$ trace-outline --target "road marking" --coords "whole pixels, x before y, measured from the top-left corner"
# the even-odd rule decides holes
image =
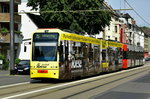
[[[29,84],[31,82],[25,82],[21,83],[18,83],[9,85],[1,86],[0,85],[0,89],[3,88],[11,87],[21,85],[25,84]]]
[[[65,86],[77,83],[82,82],[84,82],[92,80],[99,78],[103,78],[108,76],[118,74],[132,70],[134,70],[138,68],[133,68],[135,69],[125,70],[118,72],[112,73],[110,74],[102,75],[95,77],[85,79],[81,80],[68,83],[59,85],[57,86],[50,87],[38,90],[28,92],[16,95],[5,97],[0,99],[8,99],[22,96],[35,93],[44,91],[49,90],[56,88]],[[143,67],[137,67],[139,68],[143,68],[148,66],[141,66]]]

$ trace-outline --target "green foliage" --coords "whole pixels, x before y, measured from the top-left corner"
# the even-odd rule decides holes
[[[16,34],[21,34],[23,32],[19,31],[15,31]]]
[[[0,31],[1,34],[8,34],[9,32],[10,31],[6,28],[1,28]]]
[[[4,70],[8,70],[9,64],[9,62],[7,61],[5,61],[2,68]]]
[[[15,60],[15,64],[17,64],[22,60],[18,58]]]
[[[9,64],[8,60],[6,60],[5,56],[0,53],[0,60],[3,60],[2,68],[3,70],[7,70],[9,66]]]
[[[4,60],[5,59],[4,55],[0,54],[0,60]]]
[[[0,31],[0,33],[4,35],[4,34],[8,34],[9,32],[10,31],[6,28],[1,28]],[[15,31],[16,34],[21,34],[23,32],[16,30]]]
[[[144,29],[150,29],[149,27],[145,26],[139,28],[143,30]]]
[[[103,8],[103,4],[102,4],[104,0],[28,0],[28,4],[27,5],[32,7],[32,9],[37,10],[39,5],[41,15],[45,20],[45,21],[49,22],[51,28],[60,28],[67,29],[80,32],[86,32],[89,34],[94,34],[99,33],[99,31],[103,29],[106,25],[109,25],[111,19],[111,15],[110,12],[102,10],[100,11],[92,11],[93,10],[99,10]],[[57,12],[48,12],[50,11],[59,11]],[[70,12],[72,11],[77,11],[75,12]],[[65,12],[60,12],[60,11],[64,11]],[[92,10],[90,11],[88,10]],[[83,11],[80,11],[81,10]]]

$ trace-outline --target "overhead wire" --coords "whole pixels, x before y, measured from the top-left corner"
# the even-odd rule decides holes
[[[66,12],[75,13],[88,12],[93,12],[106,11],[110,11],[111,13],[111,10],[109,9],[99,9],[97,10],[73,10],[65,11],[67,10],[59,11],[55,11],[51,10],[49,11],[45,11],[37,12],[39,11],[35,12],[24,12],[26,11],[20,12],[15,12],[15,14],[19,14],[30,13],[62,13]],[[113,11],[122,10],[133,10],[131,9],[113,9]]]
[[[128,5],[131,9],[133,9],[134,12],[146,23],[150,26],[150,23],[145,20],[135,9],[131,6],[127,0],[124,0]]]

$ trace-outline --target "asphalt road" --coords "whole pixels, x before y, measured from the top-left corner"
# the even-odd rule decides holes
[[[150,70],[147,74],[137,79],[132,80],[128,82],[122,84],[112,89],[105,92],[92,97],[91,99],[150,99]],[[146,62],[147,65],[150,64],[150,62]]]
[[[150,74],[148,74],[138,79],[125,83],[114,88],[108,91],[95,96],[90,99],[150,99]]]
[[[89,99],[87,98],[95,99],[132,99],[130,98],[134,99],[134,96],[131,96],[130,93],[130,89],[128,90],[126,89],[130,88],[132,89],[138,87],[136,88],[141,89],[139,85],[136,83],[128,83],[132,80],[135,81],[139,81],[134,79],[136,79],[140,77],[146,77],[144,81],[146,80],[150,70],[150,66],[143,66],[141,67],[140,67],[128,70],[120,71],[118,72],[105,75],[102,75],[85,79],[75,81],[63,82],[45,82],[47,83],[40,82],[28,83],[18,84],[10,86],[0,86],[0,98],[3,99]],[[15,76],[11,76],[5,75],[9,77],[4,80],[9,79],[9,82],[11,82],[10,78],[12,79],[14,78],[19,80],[20,79],[24,80],[22,79],[27,76],[23,75]],[[124,92],[123,89],[126,90],[127,90],[126,95],[129,95],[124,98],[123,97],[124,93],[122,94],[119,93]],[[143,99],[144,95],[140,96],[140,99]],[[119,98],[116,98],[117,96],[114,95],[118,95],[118,97]],[[127,84],[128,87],[124,86]],[[148,92],[150,92],[149,90],[146,90]],[[145,86],[144,88],[146,88],[146,84]],[[122,86],[119,85],[123,84],[122,85]],[[140,91],[144,90],[143,88],[142,90]]]

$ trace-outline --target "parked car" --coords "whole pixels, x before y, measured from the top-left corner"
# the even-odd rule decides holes
[[[146,61],[150,61],[150,57],[146,57],[145,60]]]
[[[30,60],[21,60],[17,65],[16,63],[15,70],[16,74],[30,74]]]

